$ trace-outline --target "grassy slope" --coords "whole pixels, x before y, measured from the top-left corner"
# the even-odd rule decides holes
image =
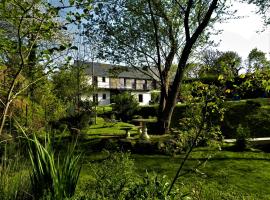
[[[201,189],[201,194],[204,198],[202,199],[270,199],[270,187],[268,187],[270,183],[270,154],[259,152],[236,152],[222,151],[216,153],[213,157],[205,166],[200,168],[200,173],[194,173],[186,175],[180,178],[177,185],[178,188],[184,190],[195,187],[197,191]],[[138,173],[144,174],[145,170],[150,171],[154,171],[162,175],[166,174],[171,178],[173,177],[180,163],[180,157],[173,158],[165,156],[155,155],[133,155],[137,168]],[[207,152],[197,150],[192,155],[187,164],[186,169],[197,164],[199,158],[205,158]]]

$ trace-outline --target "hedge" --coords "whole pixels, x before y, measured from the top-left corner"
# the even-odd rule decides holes
[[[232,101],[226,102],[225,106],[227,107],[226,111],[224,115],[224,120],[221,124],[221,130],[225,138],[235,138],[236,129],[240,123],[244,126],[246,126],[250,129],[251,137],[270,137],[270,99],[258,99],[243,101]],[[178,128],[180,119],[184,117],[186,108],[186,104],[180,104],[175,107],[172,118],[171,125],[172,128]],[[153,117],[157,117],[157,106],[143,106],[136,114],[141,116],[144,118]],[[152,128],[154,129],[153,125],[149,125],[150,133]]]

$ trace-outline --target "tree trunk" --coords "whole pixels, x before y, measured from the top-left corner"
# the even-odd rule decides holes
[[[8,102],[5,106],[3,112],[2,111],[2,116],[0,128],[0,135],[2,135],[3,129],[7,118],[7,114],[9,109],[10,102]]]
[[[162,92],[160,98],[164,98],[160,100],[160,104],[162,102],[164,103],[159,105],[158,115],[157,130],[159,131],[158,134],[167,134],[169,131],[171,122],[171,118],[175,107],[176,106],[177,98],[179,94],[184,72],[183,70],[179,70],[178,74],[177,72],[178,77],[177,80],[177,84],[174,80],[174,84],[172,85],[171,86],[168,93],[168,98],[166,99]]]

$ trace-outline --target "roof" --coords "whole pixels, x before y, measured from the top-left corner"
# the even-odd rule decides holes
[[[98,63],[94,62],[84,62],[76,61],[77,65],[81,64],[82,65],[85,67],[86,73],[87,74],[92,76],[111,77],[126,78],[145,79],[154,79],[152,78],[146,74],[132,67],[123,66],[111,64]]]

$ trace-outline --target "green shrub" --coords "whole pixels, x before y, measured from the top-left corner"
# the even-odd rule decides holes
[[[181,199],[182,196],[181,196],[179,191],[173,192],[169,195],[167,194],[170,184],[166,176],[160,177],[156,175],[151,175],[147,173],[145,177],[141,179],[141,181],[137,183],[130,189],[128,194],[126,195],[124,199],[127,200],[133,199],[134,200],[162,200],[177,199]]]
[[[109,158],[105,160],[101,163],[93,163],[88,166],[92,169],[94,180],[92,184],[87,185],[84,193],[87,194],[87,199],[98,199],[109,200],[113,199],[117,200],[118,199],[122,199],[126,194],[128,190],[134,182],[134,161],[129,158],[129,154],[117,153],[112,153]]]
[[[243,127],[242,124],[239,124],[237,128],[236,135],[236,141],[235,146],[236,150],[241,151],[245,150],[248,146],[248,139],[250,136],[250,132],[248,128],[247,127]]]
[[[270,109],[264,108],[260,108],[255,112],[247,116],[246,117],[247,122],[250,130],[250,136],[255,138],[256,137],[269,137],[270,135]]]
[[[235,138],[236,136],[237,129],[239,124],[241,124],[245,127],[248,127],[250,131],[250,136],[253,137],[264,137],[268,136],[269,138],[270,124],[270,109],[264,108],[266,107],[261,107],[261,103],[255,100],[253,101],[247,101],[246,103],[240,102],[236,103],[232,102],[228,104],[228,108],[225,114],[224,120],[222,124],[221,128],[223,135],[227,138]]]
[[[112,107],[113,112],[115,112],[117,118],[120,119],[125,122],[131,120],[134,114],[139,108],[139,104],[137,100],[134,96],[127,92],[125,92],[120,94],[119,94],[112,97],[113,102]]]

